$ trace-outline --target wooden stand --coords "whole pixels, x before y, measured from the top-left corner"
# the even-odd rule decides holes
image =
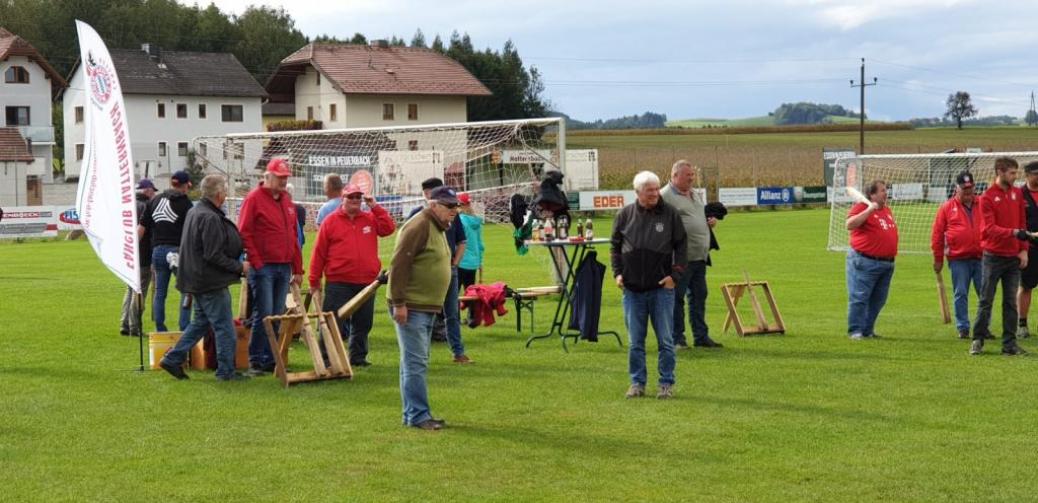
[[[290,290],[294,299],[294,305],[286,315],[267,316],[263,321],[270,345],[276,361],[275,373],[286,388],[295,383],[334,379],[348,379],[352,377],[352,371],[334,313],[320,311],[321,301],[320,292],[311,292],[305,303],[301,298],[298,286],[293,285]],[[303,372],[288,372],[288,350],[295,333],[299,333],[310,354],[314,370]],[[312,318],[317,320],[318,330],[327,352],[329,364],[325,365],[320,346],[315,336],[310,322]],[[273,327],[275,320],[281,323],[276,337]],[[315,306],[315,313],[308,313],[310,304]]]
[[[750,281],[748,275],[744,274],[746,281],[742,283],[730,283],[722,285],[721,289],[723,297],[728,308],[728,315],[725,320],[722,331],[727,331],[730,326],[734,325],[738,334],[742,336],[770,334],[774,333],[781,334],[785,333],[784,323],[769,285],[767,281]],[[755,328],[751,328],[744,325],[738,314],[737,306],[739,301],[745,293],[748,293],[757,322]],[[761,288],[769,305],[774,323],[768,323],[753,287]]]

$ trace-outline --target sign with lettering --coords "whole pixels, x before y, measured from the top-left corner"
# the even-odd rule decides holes
[[[757,205],[773,205],[792,204],[794,201],[793,187],[762,187],[757,189]]]

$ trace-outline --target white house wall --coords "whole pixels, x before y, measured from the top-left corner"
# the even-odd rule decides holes
[[[23,137],[33,140],[32,155],[38,159],[30,167],[30,174],[40,175],[44,182],[52,182],[52,164],[54,140],[54,133],[52,121],[51,81],[43,68],[25,56],[12,56],[0,62],[0,114],[0,125],[6,126],[6,106],[29,106],[29,126],[20,128]],[[10,66],[21,66],[29,72],[29,84],[7,84],[3,77]]]
[[[347,122],[344,127],[353,128],[418,125],[467,122],[467,102],[464,96],[387,95],[373,95],[351,94],[346,96]],[[390,120],[383,120],[383,104],[394,104],[394,119]],[[418,104],[418,120],[408,120],[408,104]]]

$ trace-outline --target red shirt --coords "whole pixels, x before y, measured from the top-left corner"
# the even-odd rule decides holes
[[[966,208],[956,196],[943,203],[938,211],[933,225],[931,239],[931,246],[936,264],[942,262],[945,255],[951,260],[970,259],[980,259],[982,254],[981,245],[981,233],[979,204],[975,201],[970,210]]]
[[[275,200],[270,190],[266,189],[262,183],[248,194],[243,202],[239,218],[239,229],[247,255],[247,260],[254,269],[261,269],[266,263],[279,264],[291,264],[294,275],[303,273],[301,254],[298,238],[296,209],[290,195],[282,190],[279,199]]]
[[[1007,191],[997,183],[989,187],[980,198],[981,222],[981,246],[982,250],[996,256],[1013,257],[1021,251],[1029,249],[1027,241],[1018,240],[1014,235],[1015,230],[1026,229],[1026,208],[1022,192],[1018,187],[1010,187]]]
[[[878,258],[891,259],[897,255],[898,239],[897,227],[889,207],[885,206],[870,215],[868,219],[860,226],[850,231],[850,244],[853,249],[863,254]],[[864,203],[857,203],[851,207],[848,217],[856,216],[866,210],[868,206]]]
[[[327,282],[361,284],[369,284],[376,279],[381,269],[381,264],[378,252],[378,237],[390,236],[395,230],[395,223],[387,210],[377,204],[368,212],[363,211],[350,218],[343,207],[336,210],[322,222],[315,242],[310,264],[309,282],[312,288],[320,284],[322,275],[327,276]]]

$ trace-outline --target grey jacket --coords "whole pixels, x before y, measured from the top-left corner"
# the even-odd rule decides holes
[[[660,288],[659,281],[669,275],[676,281],[679,274],[683,274],[686,264],[686,233],[680,217],[674,209],[661,198],[656,206],[649,209],[643,208],[636,202],[622,208],[614,220],[613,232],[611,240],[611,259],[613,275],[623,275],[624,288],[636,292],[642,292]]]
[[[225,214],[210,201],[204,198],[187,213],[180,247],[179,270],[177,277],[177,287],[180,291],[188,293],[205,293],[224,288],[239,281],[243,268],[240,260],[243,250],[242,242],[236,225],[227,218]]]

